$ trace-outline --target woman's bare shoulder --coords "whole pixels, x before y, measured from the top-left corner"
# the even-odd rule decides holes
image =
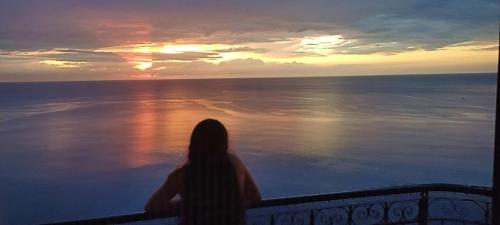
[[[247,169],[246,168],[243,162],[237,155],[233,153],[229,153],[229,158],[237,170],[243,172]]]
[[[177,181],[182,179],[185,169],[185,164],[180,164],[182,165],[179,165],[175,168],[174,169],[168,176],[169,179],[175,180]]]
[[[229,159],[232,161],[230,162],[241,164],[242,162],[240,158],[234,153],[228,153]]]

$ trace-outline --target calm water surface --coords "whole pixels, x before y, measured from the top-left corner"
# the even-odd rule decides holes
[[[230,131],[231,149],[239,154],[254,176],[265,198],[355,190],[396,185],[439,182],[491,186],[495,110],[496,74],[473,74],[464,75],[389,76],[318,78],[185,80],[28,83],[0,83],[0,220],[0,224],[28,224],[130,213],[140,211],[148,197],[163,180],[169,171],[184,160],[190,132],[196,123],[207,117],[220,119]]]

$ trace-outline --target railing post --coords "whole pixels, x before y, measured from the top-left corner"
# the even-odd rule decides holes
[[[427,225],[428,223],[428,192],[426,191],[422,191],[421,193],[420,191],[419,209],[418,224],[421,225]]]
[[[314,217],[314,210],[311,210],[310,219],[310,224],[313,225],[315,224]]]
[[[354,210],[352,205],[350,206],[348,206],[348,214],[347,223],[348,225],[352,225],[353,223],[353,210]]]
[[[389,210],[390,206],[386,201],[383,205],[384,213],[383,222],[387,224],[389,224]]]
[[[488,203],[486,203],[486,209],[485,207],[486,211],[485,209],[484,222],[486,224],[490,224],[491,220],[490,222],[490,204]]]
[[[499,118],[500,106],[500,92],[499,94],[500,86],[499,72],[500,70],[500,63],[497,63],[497,74],[496,78],[497,80],[496,103],[495,126],[495,136],[494,149],[493,172],[492,203],[492,208],[491,217],[492,215],[491,221],[493,225],[497,225],[500,224],[500,149],[500,136],[499,132],[500,128]],[[500,52],[498,52],[498,56],[500,56]]]

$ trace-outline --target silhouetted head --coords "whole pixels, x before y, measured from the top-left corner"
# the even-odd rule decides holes
[[[227,156],[228,148],[228,136],[227,131],[223,124],[215,119],[205,119],[196,125],[192,133],[190,142],[189,147],[188,160],[207,160],[223,158],[225,156]]]

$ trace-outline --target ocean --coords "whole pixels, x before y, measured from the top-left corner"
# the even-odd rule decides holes
[[[140,212],[149,196],[162,183],[169,172],[186,159],[186,149],[192,128],[204,118],[216,118],[227,126],[230,137],[230,149],[241,157],[253,175],[264,198],[270,198],[357,190],[398,185],[429,183],[448,183],[491,186],[495,112],[496,74],[448,74],[442,75],[361,76],[344,77],[174,80],[111,81],[10,83],[0,83],[0,224],[33,224]]]

